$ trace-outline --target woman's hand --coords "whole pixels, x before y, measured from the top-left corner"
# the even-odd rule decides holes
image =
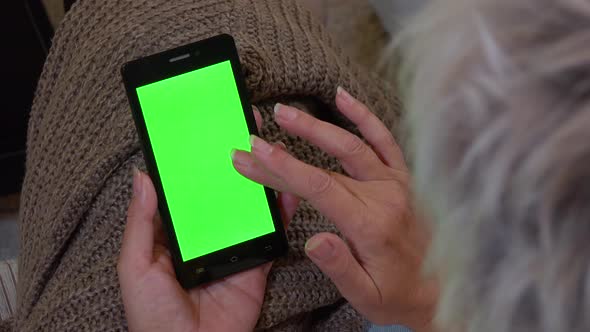
[[[336,102],[341,112],[357,126],[369,145],[353,134],[331,124],[319,120],[292,107],[277,105],[275,112],[275,121],[286,131],[307,140],[338,159],[349,176],[325,171],[299,161],[283,150],[269,144],[257,137],[252,137],[252,152],[239,151],[234,154],[234,166],[244,176],[282,192],[292,193],[308,201],[335,224],[347,240],[346,242],[334,234],[326,233],[318,234],[308,240],[305,248],[309,257],[335,284],[346,299],[361,313],[374,323],[382,325],[395,323],[407,325],[417,331],[429,331],[438,294],[435,282],[423,279],[421,268],[430,237],[425,226],[415,214],[410,189],[410,177],[401,151],[390,132],[381,121],[362,104],[339,87]]]
[[[156,331],[252,331],[258,320],[264,296],[267,276],[271,267],[270,263],[223,279],[199,288],[184,290],[177,281],[159,218],[156,217],[157,199],[152,182],[146,174],[136,171],[134,175],[133,196],[128,212],[128,218],[123,240],[119,262],[117,267],[121,289],[129,330],[145,332]],[[298,198],[289,194],[280,194],[279,199],[283,220],[287,221],[291,219],[299,202]],[[261,123],[260,113],[255,113],[259,127]]]

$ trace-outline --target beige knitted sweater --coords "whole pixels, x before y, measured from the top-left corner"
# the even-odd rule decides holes
[[[27,173],[23,190],[20,220],[22,249],[19,263],[18,312],[12,323],[1,327],[21,331],[112,331],[127,330],[115,268],[131,190],[131,170],[134,165],[145,166],[118,69],[126,61],[211,36],[223,32],[232,34],[237,41],[252,101],[260,108],[266,120],[262,135],[271,141],[282,140],[298,158],[322,167],[339,170],[336,162],[298,139],[286,136],[270,119],[274,102],[300,103],[319,116],[339,122],[334,110],[333,99],[337,85],[346,86],[391,126],[396,122],[399,107],[390,87],[363,71],[345,58],[307,11],[302,9],[292,0],[80,0],[66,17],[57,32],[37,90],[28,131]],[[357,331],[365,328],[365,322],[342,298],[333,285],[305,258],[303,247],[307,238],[320,231],[334,231],[333,226],[307,205],[302,205],[289,228],[290,255],[276,263],[270,276],[263,311],[257,327],[261,329],[292,331]]]

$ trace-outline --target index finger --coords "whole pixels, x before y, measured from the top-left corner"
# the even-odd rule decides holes
[[[345,236],[352,237],[362,229],[364,220],[361,216],[366,215],[366,204],[359,199],[342,184],[338,180],[336,175],[305,163],[296,159],[281,149],[272,146],[260,138],[252,136],[252,153],[258,162],[271,173],[265,174],[248,174],[248,170],[238,170],[245,176],[279,191],[292,193],[306,200],[323,215],[332,221]]]

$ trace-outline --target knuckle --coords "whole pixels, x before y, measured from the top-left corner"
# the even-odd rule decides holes
[[[139,220],[140,216],[140,214],[138,210],[131,205],[128,210],[127,215],[127,223],[135,221],[135,220]]]
[[[281,191],[286,190],[286,187],[292,186],[294,182],[301,178],[300,177],[295,169],[297,159],[292,156],[286,151],[276,147],[272,152],[268,162],[262,165],[264,167],[258,169],[259,179],[257,176],[257,181],[261,181],[277,190]]]
[[[389,130],[385,129],[384,128],[384,132],[380,140],[383,144],[390,146],[395,146],[397,145],[395,139],[393,135]]]
[[[345,279],[349,277],[352,271],[351,267],[353,262],[352,261],[353,257],[350,253],[344,250],[337,251],[337,256],[335,262],[332,267],[332,278],[336,280],[341,280]]]
[[[402,206],[410,206],[412,202],[413,198],[411,187],[411,179],[409,175],[404,173],[394,172],[394,177],[390,183],[390,189],[392,198],[391,202],[396,202]]]
[[[285,169],[290,161],[290,155],[279,147],[275,148],[271,151],[270,159],[274,164],[277,169]],[[278,172],[279,175],[282,172]]]
[[[402,232],[411,228],[414,218],[414,212],[410,202],[407,198],[395,197],[389,204],[385,210],[389,221],[388,225],[389,229],[394,229],[398,232]]]
[[[356,107],[359,115],[359,124],[361,124],[366,123],[366,122],[371,120],[372,116],[374,116],[373,114],[366,105],[360,102],[358,102]]]
[[[301,122],[303,130],[305,131],[310,135],[316,134],[321,128],[320,129],[321,122],[316,118],[309,115],[305,115],[307,116],[302,117],[302,122]]]
[[[324,194],[330,190],[333,185],[333,181],[334,181],[333,177],[329,174],[323,171],[319,171],[312,174],[309,179],[309,183],[310,189],[312,194],[317,196]]]
[[[396,246],[395,239],[391,235],[391,229],[387,228],[387,229],[378,230],[372,234],[372,245],[377,252],[378,252],[385,248],[395,248]]]
[[[344,152],[350,154],[359,154],[364,152],[366,148],[366,146],[364,142],[356,135],[349,135],[349,136],[346,140],[343,147],[344,148]]]
[[[392,218],[389,215],[385,214],[371,212],[367,209],[361,209],[355,220],[353,231],[354,239],[360,243],[364,243],[367,248],[371,248],[377,252],[382,250],[384,248],[392,248],[394,244],[394,241],[392,237],[392,229],[398,231],[401,229],[397,226],[393,227],[386,221]]]

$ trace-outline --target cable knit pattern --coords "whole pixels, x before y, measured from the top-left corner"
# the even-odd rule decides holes
[[[367,73],[346,59],[308,12],[300,8],[295,0],[80,0],[68,13],[58,30],[38,87],[29,125],[28,139],[27,172],[22,195],[20,222],[21,232],[21,255],[19,260],[18,309],[11,327],[19,331],[112,331],[127,330],[116,273],[116,266],[131,190],[131,170],[134,165],[144,169],[143,159],[119,72],[121,65],[126,61],[222,33],[231,33],[236,39],[252,100],[260,109],[266,121],[261,135],[272,141],[281,140],[288,144],[292,153],[306,162],[332,170],[340,170],[338,163],[301,140],[287,136],[272,122],[272,107],[275,102],[298,103],[317,116],[347,126],[336,113],[333,101],[337,85],[343,85],[365,102],[389,125],[394,126],[399,114],[399,101],[391,95],[393,88]],[[306,239],[317,232],[335,231],[334,227],[305,203],[299,210],[289,229],[290,255],[276,263],[271,274],[262,314],[258,325],[260,329],[288,331],[357,331],[365,328],[365,322],[341,297],[332,284],[305,258],[303,247]],[[186,153],[198,153],[199,146],[186,147]]]

